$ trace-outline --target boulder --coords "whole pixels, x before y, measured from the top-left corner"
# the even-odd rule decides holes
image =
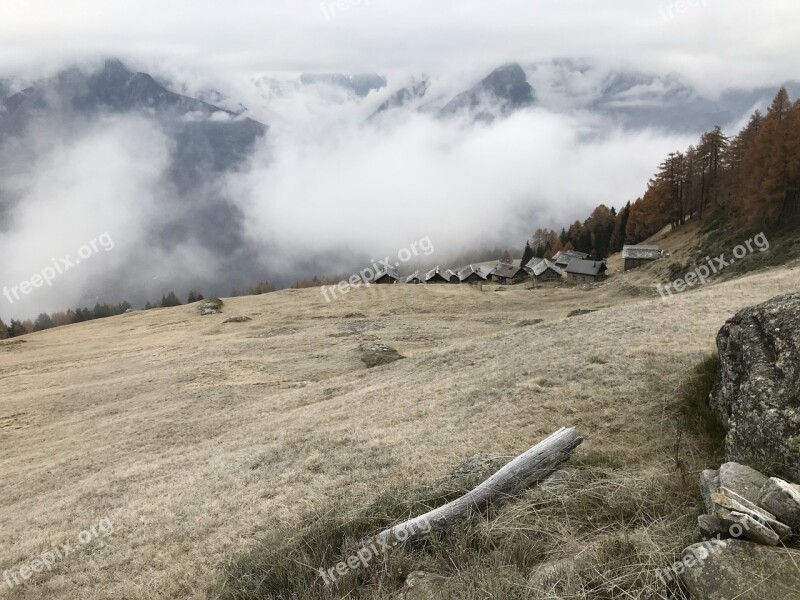
[[[772,471],[792,481],[800,481],[800,292],[774,298],[762,304],[742,310],[724,324],[717,337],[717,345],[721,366],[709,403],[726,429],[726,455],[728,459],[755,465]]]
[[[217,298],[208,298],[198,307],[201,315],[206,315],[217,314],[222,313],[223,301]]]
[[[800,569],[795,565],[800,564],[800,551],[764,546],[740,540],[716,540],[692,545],[683,552],[683,563],[678,563],[680,577],[692,597],[698,600],[757,600],[800,598]]]
[[[714,511],[714,506],[710,499],[711,494],[719,493],[720,483],[718,470],[714,470],[706,469],[700,473],[700,484],[701,492],[705,505],[707,514],[712,515]]]
[[[398,351],[380,342],[371,342],[373,343],[364,344],[360,347],[361,359],[365,364],[367,368],[372,368],[376,366],[388,364],[404,358]]]
[[[796,531],[800,531],[800,488],[778,478],[769,478],[761,489],[758,502],[760,506],[774,514],[776,518]]]

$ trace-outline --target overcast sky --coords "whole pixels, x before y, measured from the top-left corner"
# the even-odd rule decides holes
[[[797,76],[800,38],[797,34],[800,6],[795,0],[772,0],[764,4],[738,0],[684,0],[677,2],[650,0],[563,0],[546,2],[526,0],[335,0],[329,3],[309,0],[1,0],[0,5],[0,69],[5,72],[52,70],[68,61],[94,55],[115,55],[152,64],[165,60],[174,68],[237,76],[261,72],[399,70],[483,69],[510,60],[524,61],[561,56],[581,56],[612,63],[626,62],[656,72],[679,72],[710,91],[726,85],[770,84]]]

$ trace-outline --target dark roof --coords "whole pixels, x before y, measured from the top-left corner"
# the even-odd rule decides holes
[[[457,272],[457,276],[460,281],[464,281],[472,275],[475,274],[482,279],[486,279],[487,274],[484,267],[477,267],[477,268],[473,265],[468,265],[462,269]]]
[[[373,281],[376,281],[381,278],[387,275],[391,278],[395,280],[399,280],[400,276],[396,268],[390,266],[381,268],[374,276]]]
[[[416,271],[410,275],[405,279],[406,283],[409,283],[416,280],[417,281],[421,281],[422,279],[420,275],[419,271]]]
[[[527,267],[531,269],[534,276],[538,276],[545,272],[547,269],[551,269],[561,277],[562,273],[554,263],[547,259],[541,258],[534,258],[528,263]]]
[[[488,279],[489,275],[495,270],[491,267],[487,266],[483,265],[485,266],[480,266],[478,269],[478,274],[484,279]]]
[[[595,276],[607,270],[607,267],[604,261],[596,261],[576,259],[572,259],[569,263],[566,269],[567,273],[581,275]]]
[[[520,270],[524,270],[523,267],[500,263],[490,274],[505,278],[509,278],[512,279],[517,276]]]
[[[552,261],[557,264],[562,264],[566,265],[573,259],[586,259],[589,255],[585,253],[579,252],[572,250],[574,251],[559,251],[552,257]]]
[[[426,282],[432,279],[437,275],[438,275],[447,281],[451,281],[456,275],[451,270],[441,271],[439,266],[426,273],[424,279]]]
[[[660,247],[649,245],[624,245],[622,253],[623,259],[655,260],[661,257],[662,251]]]

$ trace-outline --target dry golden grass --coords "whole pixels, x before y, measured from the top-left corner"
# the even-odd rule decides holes
[[[477,451],[520,453],[563,424],[576,426],[586,440],[577,455],[610,454],[641,478],[674,473],[676,392],[693,367],[712,351],[717,329],[737,310],[797,287],[797,266],[790,265],[683,294],[666,303],[644,291],[652,271],[616,276],[596,289],[558,287],[527,291],[519,286],[500,292],[463,286],[375,286],[354,291],[327,305],[315,288],[225,300],[224,314],[200,317],[196,305],[140,312],[25,336],[26,343],[0,346],[0,470],[3,490],[0,500],[0,570],[16,570],[56,544],[75,540],[78,533],[107,516],[114,522],[114,536],[90,545],[10,592],[0,582],[0,593],[20,598],[107,599],[204,598],[221,577],[225,561],[252,546],[261,533],[297,524],[302,514],[336,497],[363,504],[389,487],[417,486],[435,479]],[[358,344],[367,338],[394,345],[407,359],[367,371],[359,359]],[[687,471],[704,467],[705,451],[689,439],[682,450]],[[250,315],[250,323],[221,324],[230,315]],[[600,310],[570,319],[565,315],[578,308]]]

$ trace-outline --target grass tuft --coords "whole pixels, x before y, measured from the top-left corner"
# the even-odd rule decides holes
[[[616,599],[629,598],[685,598],[676,584],[660,580],[658,570],[672,563],[683,548],[691,542],[697,509],[696,494],[676,474],[644,474],[610,470],[617,462],[598,453],[577,458],[566,479],[535,487],[520,497],[467,520],[448,531],[394,549],[373,559],[366,568],[354,569],[328,587],[317,570],[332,567],[357,552],[360,541],[401,520],[447,502],[473,487],[475,481],[387,492],[359,509],[341,502],[305,518],[297,528],[272,532],[255,548],[230,562],[225,580],[211,596],[225,600],[326,600],[343,597],[373,600],[395,596],[411,572],[423,571],[437,576],[436,598],[467,600],[490,598]]]
[[[719,357],[715,354],[706,358],[696,366],[690,375],[688,380],[682,384],[679,391],[681,398],[681,416],[684,423],[691,432],[706,439],[714,452],[721,452],[724,446],[726,432],[723,425],[709,404],[709,397],[720,368]]]

